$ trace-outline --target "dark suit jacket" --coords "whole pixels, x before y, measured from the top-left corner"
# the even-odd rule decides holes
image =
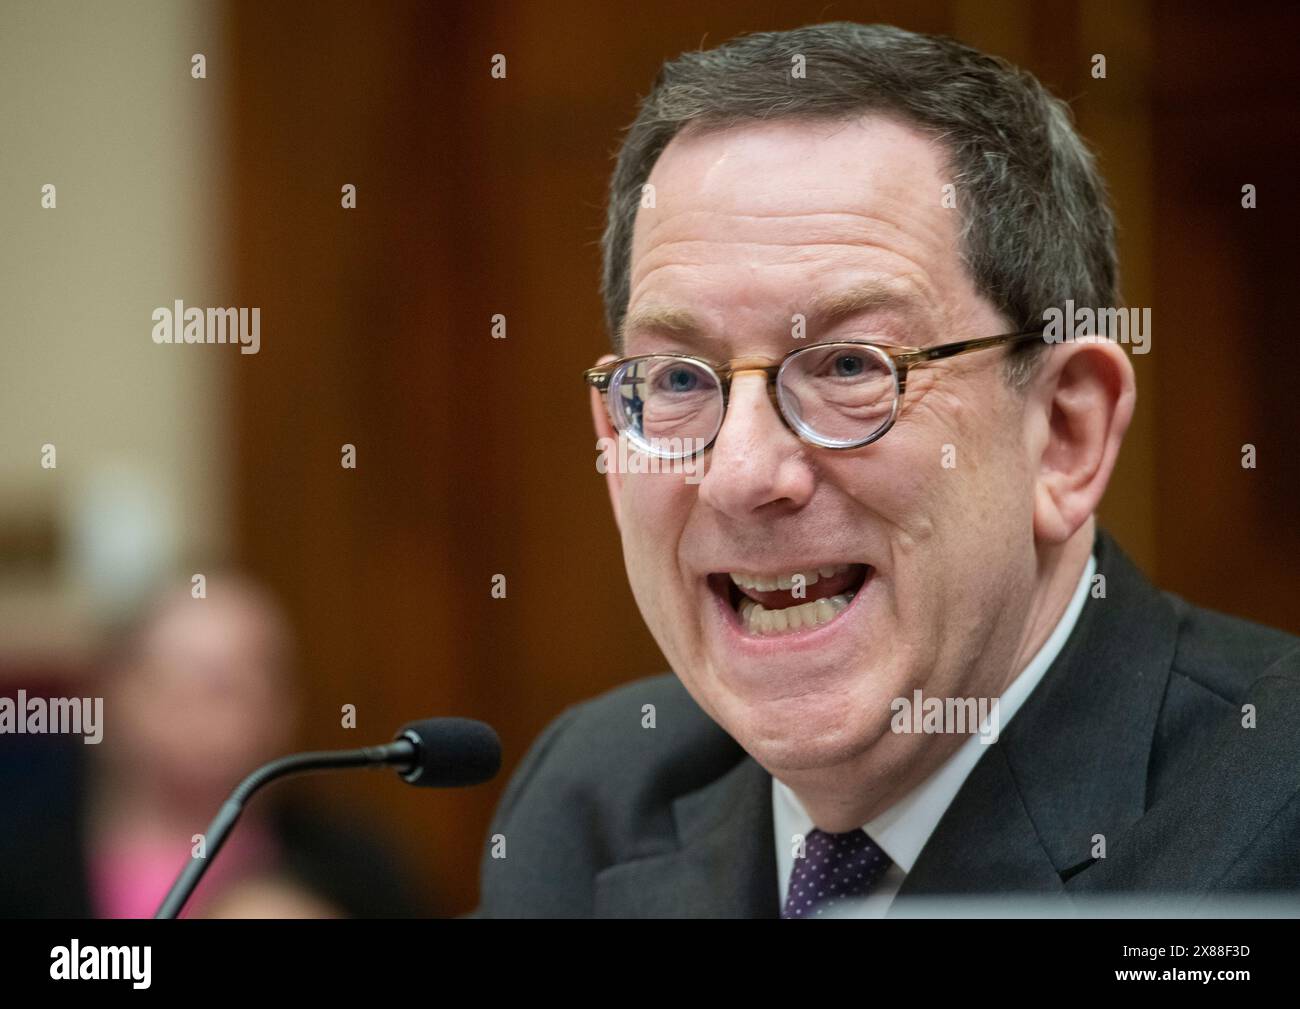
[[[1194,607],[1153,587],[1106,534],[1099,533],[1095,549],[1107,596],[1088,600],[1064,649],[994,744],[989,744],[907,875],[891,913],[909,896],[1026,894],[1071,898],[1083,894],[1177,893],[1198,900],[1212,895],[1300,889],[1300,638]],[[775,917],[779,913],[770,775],[696,705],[674,675],[635,682],[565,711],[536,739],[505,792],[489,834],[505,836],[505,858],[494,858],[491,843],[481,865],[481,904],[472,916]],[[643,704],[655,705],[657,728],[641,729]],[[1243,728],[1243,704],[1255,708],[1256,728]],[[1096,834],[1106,838],[1105,858],[1091,858]]]

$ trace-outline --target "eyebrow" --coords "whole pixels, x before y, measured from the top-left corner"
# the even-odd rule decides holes
[[[639,330],[655,330],[683,336],[697,333],[702,329],[694,315],[685,309],[668,306],[647,305],[638,308],[625,317],[620,327],[620,340],[625,341],[628,335]]]
[[[873,281],[838,291],[819,293],[808,298],[806,307],[793,303],[789,315],[799,312],[805,316],[808,327],[814,330],[830,328],[856,315],[870,311],[895,311],[919,322],[927,316],[919,299],[897,284]],[[644,331],[654,331],[688,339],[700,335],[705,328],[690,311],[679,307],[652,304],[639,307],[625,317],[620,328],[620,346],[625,346],[629,336]]]
[[[823,326],[830,326],[862,312],[878,310],[893,310],[911,316],[923,315],[921,303],[910,293],[898,285],[879,282],[871,282],[839,291],[814,295],[810,300],[807,316],[810,324],[815,322]]]

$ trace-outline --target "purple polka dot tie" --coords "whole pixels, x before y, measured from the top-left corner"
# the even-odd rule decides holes
[[[865,895],[892,863],[888,856],[860,829],[842,833],[827,833],[815,828],[805,838],[805,857],[795,859],[790,878],[787,896],[780,918],[816,918],[844,900]]]

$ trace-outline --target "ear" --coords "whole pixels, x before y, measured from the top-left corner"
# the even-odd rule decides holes
[[[605,404],[605,398],[596,388],[590,388],[590,399],[593,424],[599,445],[617,445],[618,439]],[[606,483],[616,524],[621,529],[621,519],[620,506],[623,476],[618,470],[616,449],[613,454],[606,453]],[[598,366],[606,364],[617,359],[614,355],[605,355],[596,362]]]
[[[1035,400],[1036,436],[1032,442],[1038,455],[1034,505],[1034,533],[1037,540],[1060,545],[1070,538],[1095,512],[1108,485],[1121,444],[1133,415],[1136,399],[1136,383],[1131,363],[1121,346],[1102,337],[1058,345],[1048,352],[1032,382],[1031,397]]]

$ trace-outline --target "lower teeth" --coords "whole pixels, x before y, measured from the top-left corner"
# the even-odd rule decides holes
[[[829,622],[846,609],[854,596],[854,591],[840,594],[782,609],[769,610],[753,600],[746,598],[741,600],[739,608],[740,618],[749,632],[758,635],[775,635],[803,629],[809,629]]]

